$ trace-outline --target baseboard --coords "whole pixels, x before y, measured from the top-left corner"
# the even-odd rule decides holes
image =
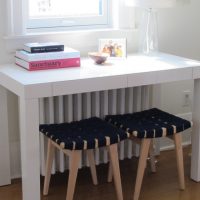
[[[20,141],[10,141],[10,150],[11,166],[11,179],[21,178],[21,165],[20,150]]]
[[[188,113],[177,114],[176,116],[177,116],[190,121],[192,120],[192,112],[188,112]]]
[[[170,145],[166,146],[162,147],[161,146],[160,151],[164,151],[173,150],[175,147],[175,145]],[[185,147],[189,145],[191,145],[191,141],[186,141],[188,142],[184,142],[183,141],[182,146]]]

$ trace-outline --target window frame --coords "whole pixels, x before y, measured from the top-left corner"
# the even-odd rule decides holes
[[[35,19],[29,19],[28,15],[27,18],[27,28],[28,30],[35,29],[41,29],[49,28],[47,29],[59,28],[63,28],[72,30],[73,29],[78,29],[76,28],[82,29],[92,27],[102,27],[106,28],[110,27],[110,18],[108,10],[110,9],[110,0],[102,0],[102,16],[98,16],[82,17],[76,17],[56,18],[51,18],[41,19],[43,18]],[[28,0],[26,5],[27,9],[29,8],[28,5]]]
[[[26,36],[31,37],[31,35],[37,35],[37,36],[45,34],[54,34],[56,35],[60,33],[65,33],[73,31],[84,32],[84,34],[89,31],[92,35],[94,32],[90,30],[99,31],[110,30],[112,33],[112,30],[117,30],[122,31],[123,29],[132,30],[136,28],[135,13],[135,9],[126,7],[124,3],[124,0],[107,0],[111,2],[110,3],[108,8],[109,14],[109,24],[106,28],[104,25],[73,27],[74,28],[70,27],[68,29],[65,27],[42,28],[31,29],[27,29],[27,23],[28,13],[26,8],[28,8],[28,3],[27,5],[28,0],[7,0],[6,3],[7,14],[6,33],[6,37],[11,37]]]

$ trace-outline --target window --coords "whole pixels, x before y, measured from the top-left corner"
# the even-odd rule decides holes
[[[126,6],[125,0],[6,0],[7,14],[7,26],[6,28],[7,32],[7,36],[12,36],[39,35],[49,33],[55,34],[63,32],[66,30],[84,30],[91,29],[112,28],[109,30],[133,29],[135,24],[134,9]],[[99,30],[100,33],[103,30]]]
[[[91,26],[98,27],[96,26],[105,27],[109,27],[109,17],[108,13],[109,5],[110,0],[28,0],[28,15],[27,28],[30,29],[43,28],[66,27],[70,28],[77,27],[87,27]]]

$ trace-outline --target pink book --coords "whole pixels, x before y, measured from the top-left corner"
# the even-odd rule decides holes
[[[51,69],[67,68],[70,67],[80,67],[80,57],[75,58],[61,59],[52,60],[36,61],[28,62],[23,60],[16,57],[16,64],[30,71],[42,70]]]

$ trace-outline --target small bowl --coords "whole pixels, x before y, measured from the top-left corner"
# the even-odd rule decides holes
[[[105,62],[109,56],[109,54],[108,53],[94,52],[89,52],[88,55],[90,58],[94,60],[96,64],[101,64]]]

